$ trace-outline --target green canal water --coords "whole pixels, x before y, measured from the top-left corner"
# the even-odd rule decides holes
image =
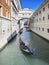
[[[23,34],[21,34],[21,36],[22,40],[26,42],[31,49],[35,49],[35,55],[30,55],[21,51],[20,47],[19,49],[19,43],[20,45],[19,40],[19,35],[17,35],[17,37],[10,42],[3,50],[3,51],[0,52],[0,65],[49,65],[49,42],[48,42],[45,40],[41,38],[35,34],[31,32],[27,32],[25,29],[23,32]]]

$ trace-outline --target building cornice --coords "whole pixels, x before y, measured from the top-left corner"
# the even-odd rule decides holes
[[[39,11],[42,7],[45,7],[43,6],[49,2],[49,0],[45,0],[35,12]]]
[[[21,5],[21,9],[22,9],[22,5],[21,0],[19,0],[19,1]]]
[[[0,16],[0,18],[2,18],[10,21],[12,20],[4,16]]]

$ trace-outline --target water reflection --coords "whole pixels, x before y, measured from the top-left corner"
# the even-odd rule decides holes
[[[39,62],[42,60],[48,63],[49,63],[49,42],[48,42],[35,34],[31,32],[27,31],[26,30],[25,28],[23,31],[23,35],[22,33],[21,38],[22,38],[24,42],[28,43],[28,46],[32,49],[36,48],[35,49],[36,53],[34,57],[34,59],[35,57],[37,61],[37,58]],[[43,63],[44,63],[44,62],[43,61]]]

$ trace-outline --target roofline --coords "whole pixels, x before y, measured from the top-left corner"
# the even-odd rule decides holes
[[[21,0],[19,0],[21,5],[21,9],[22,9],[22,5]]]
[[[49,0],[45,0],[39,7],[34,13],[41,9],[48,1],[49,3]]]

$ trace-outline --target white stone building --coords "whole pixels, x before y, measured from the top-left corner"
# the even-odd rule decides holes
[[[48,40],[49,40],[49,0],[45,0],[43,4],[41,4],[41,6],[33,13],[32,18],[32,22],[30,24],[30,29],[34,32]]]
[[[12,20],[12,32],[16,30],[17,34],[19,30],[18,17],[19,16],[17,16],[19,12],[20,9],[21,11],[21,7],[20,0],[12,0],[12,8],[11,6],[12,12],[11,10],[12,14],[11,12]]]
[[[11,17],[11,0],[6,1],[8,0],[0,0],[0,36],[1,38],[4,37],[2,38],[7,37],[10,35],[11,31],[10,27]]]

